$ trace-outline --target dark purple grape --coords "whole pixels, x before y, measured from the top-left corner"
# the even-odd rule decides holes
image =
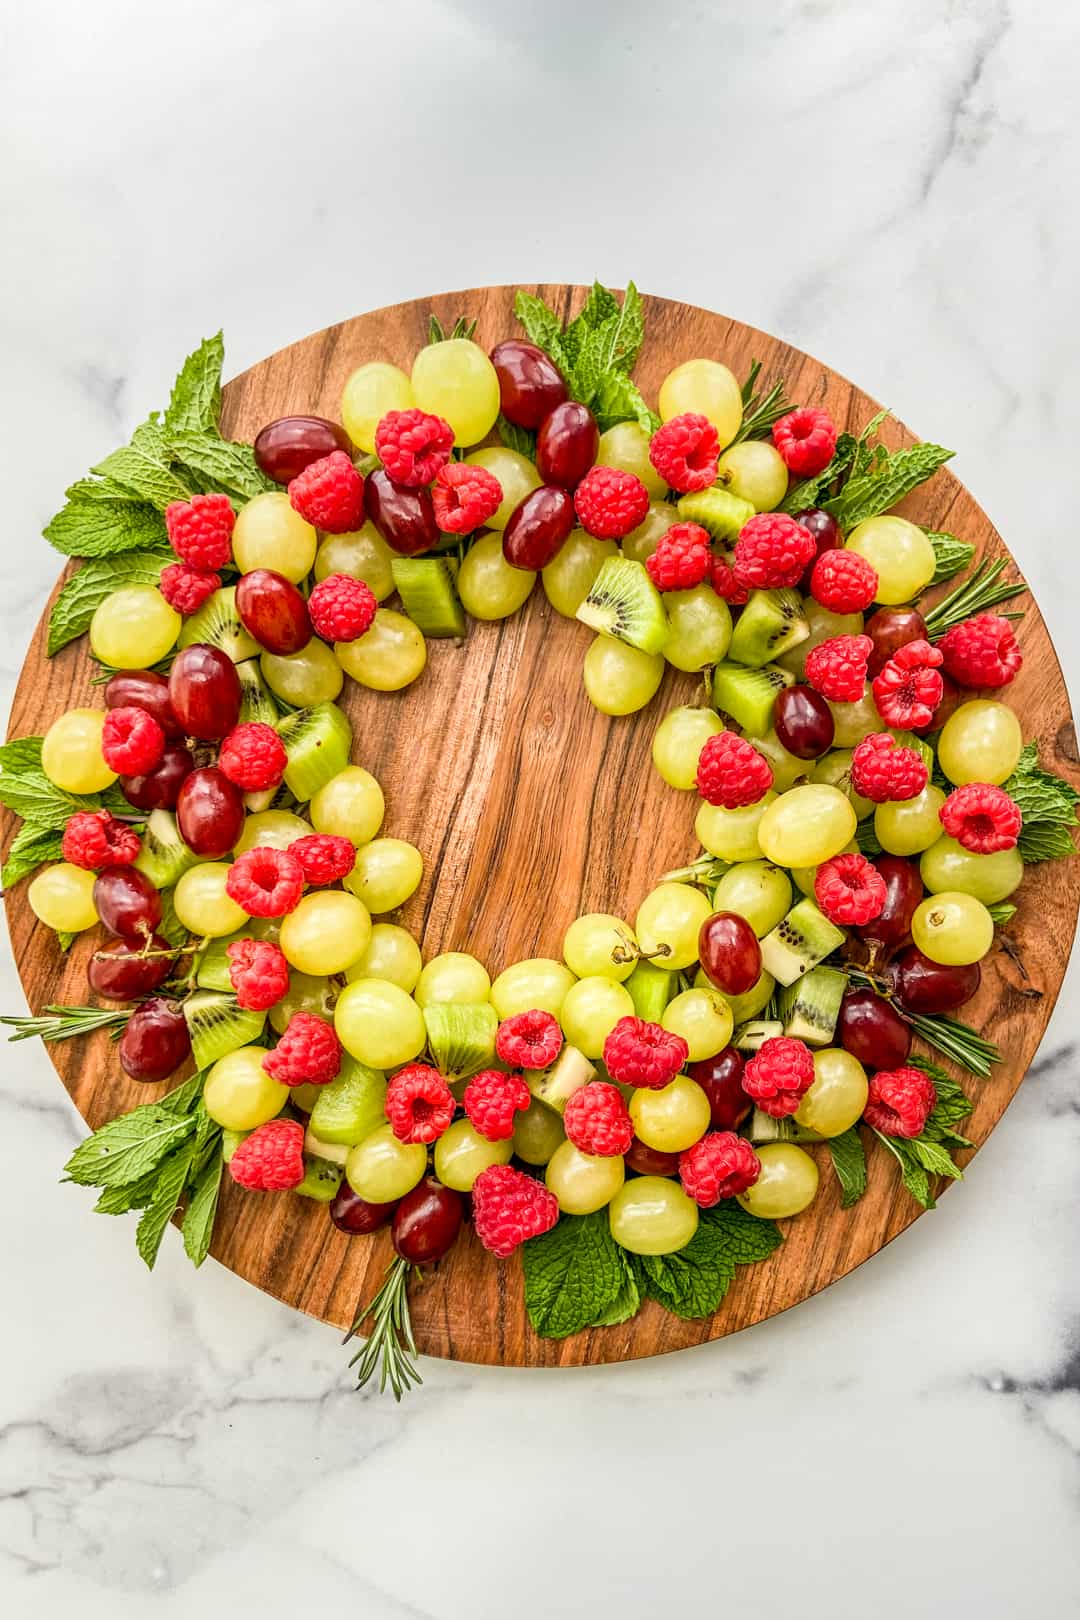
[[[567,400],[553,409],[540,426],[536,447],[536,467],[543,481],[572,491],[594,463],[599,448],[599,431],[595,418],[585,405]]]
[[[820,509],[810,508],[795,514],[795,520],[813,535],[817,548],[814,557],[807,566],[799,583],[799,587],[804,593],[809,591],[810,578],[818,556],[826,551],[839,548],[843,543],[843,537],[835,518],[830,514]]]
[[[827,701],[814,689],[804,684],[783,688],[777,695],[774,710],[774,725],[778,739],[788,752],[803,760],[817,759],[832,746],[835,730],[835,720]]]
[[[574,526],[575,516],[572,498],[564,488],[546,484],[525,496],[512,513],[503,534],[503,553],[507,562],[514,567],[535,572],[547,566],[559,552]]]
[[[526,340],[510,339],[496,345],[489,355],[499,380],[501,411],[512,424],[531,430],[537,430],[548,415],[567,398],[567,386],[557,368],[543,350]]]
[[[179,1002],[163,997],[158,997],[145,1002],[132,1013],[117,1047],[121,1065],[130,1078],[140,1082],[151,1083],[163,1080],[173,1073],[190,1055],[191,1044],[187,1026]]]
[[[218,767],[205,767],[192,772],[183,783],[176,807],[178,828],[181,836],[194,853],[207,859],[217,859],[231,851],[240,836],[245,816],[244,802],[240,792]]]
[[[761,949],[756,935],[747,920],[736,912],[718,911],[704,921],[699,931],[698,952],[701,967],[709,981],[727,995],[742,995],[758,982],[762,971]]]
[[[352,445],[343,427],[324,418],[315,416],[289,416],[275,420],[261,429],[254,442],[255,459],[262,471],[277,484],[286,485],[312,463],[338,450],[351,455]]]
[[[854,931],[862,938],[881,942],[890,951],[897,949],[910,939],[911,919],[924,894],[924,887],[917,868],[913,863],[901,857],[890,855],[881,855],[873,863],[886,884],[886,896],[884,908],[877,918],[857,927]]]
[[[869,989],[855,989],[845,993],[838,1020],[836,1037],[842,1046],[869,1069],[890,1069],[901,1066],[906,1062],[911,1046],[911,1029],[888,1000]]]
[[[313,633],[306,602],[296,585],[277,572],[267,569],[255,569],[239,578],[236,588],[236,609],[245,629],[261,646],[274,655],[289,656],[303,649],[311,639]]]
[[[394,1249],[404,1259],[418,1265],[431,1264],[441,1260],[452,1246],[460,1231],[463,1215],[463,1202],[460,1194],[439,1182],[435,1176],[429,1174],[399,1202],[392,1218],[391,1235]]]
[[[974,996],[981,982],[981,971],[978,963],[960,966],[937,964],[927,957],[913,944],[903,950],[885,966],[884,976],[901,1010],[913,1014],[933,1014],[953,1012]]]
[[[173,712],[169,697],[169,686],[166,678],[152,671],[121,671],[111,676],[104,689],[104,699],[107,708],[136,707],[148,713],[158,722],[168,739],[182,738],[183,731]]]
[[[752,1101],[742,1087],[744,1057],[730,1044],[713,1057],[690,1064],[687,1071],[706,1094],[710,1107],[712,1128],[719,1130],[736,1130],[751,1111]]]
[[[208,644],[196,643],[181,650],[175,657],[169,675],[169,699],[178,721],[186,735],[200,740],[219,741],[237,724],[241,702],[241,688],[235,665],[225,653]]]
[[[127,1001],[149,994],[156,989],[169,977],[178,954],[163,936],[154,933],[149,942],[149,953],[144,955],[145,943],[142,939],[117,939],[98,949],[91,958],[87,971],[89,985],[98,995],[110,1000]]]
[[[926,622],[914,607],[884,607],[878,609],[865,624],[865,633],[873,643],[867,666],[868,679],[872,680],[901,646],[917,640],[925,640],[927,636]]]
[[[330,1219],[338,1229],[351,1235],[370,1233],[385,1225],[396,1207],[396,1203],[373,1203],[363,1199],[351,1189],[347,1181],[343,1181],[329,1206]]]
[[[107,929],[125,939],[144,943],[161,921],[162,907],[160,894],[144,873],[131,865],[105,867],[96,876],[93,888],[93,901],[99,917]]]
[[[439,540],[439,531],[430,492],[425,488],[412,488],[394,483],[384,469],[378,468],[368,475],[365,484],[365,508],[367,516],[386,543],[400,555],[411,556],[430,550]]]
[[[679,1156],[649,1147],[635,1136],[630,1147],[624,1157],[626,1166],[641,1175],[660,1176],[673,1176],[677,1174]]]
[[[136,808],[147,811],[175,808],[183,783],[195,768],[195,760],[190,750],[177,742],[166,746],[161,760],[154,770],[139,776],[120,779],[120,788],[126,800]]]

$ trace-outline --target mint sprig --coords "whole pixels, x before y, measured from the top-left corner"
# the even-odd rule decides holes
[[[622,421],[635,420],[649,433],[659,425],[659,420],[645,402],[630,375],[644,339],[644,312],[641,298],[632,280],[628,285],[621,305],[612,292],[595,282],[581,311],[564,329],[561,318],[538,297],[519,288],[515,296],[515,314],[531,340],[547,353],[564,377],[572,397],[591,408],[602,431]]]
[[[534,1329],[544,1337],[560,1339],[597,1324],[625,1305],[633,1276],[625,1253],[613,1240],[606,1210],[580,1217],[565,1217],[549,1232],[528,1242],[522,1250],[525,1284],[525,1304]]]
[[[866,459],[861,466],[857,452],[851,474],[838,495],[823,502],[823,508],[834,515],[841,529],[846,532],[864,520],[887,511],[926,481],[955,454],[952,450],[930,443],[921,443],[909,448],[891,452],[877,445],[865,452]]]
[[[1062,778],[1044,770],[1039,763],[1037,742],[1032,741],[1024,748],[1016,770],[1003,786],[1021,809],[1023,820],[1017,848],[1027,864],[1071,856],[1076,851],[1072,830],[1078,823],[1077,807],[1080,802],[1080,793]]]
[[[65,584],[52,608],[48,627],[47,656],[51,657],[70,642],[86,632],[97,608],[113,592],[125,586],[143,584],[158,585],[163,567],[169,562],[169,553],[161,551],[136,551],[88,560]]]
[[[697,1232],[684,1249],[668,1256],[635,1257],[635,1271],[644,1292],[680,1318],[695,1319],[711,1315],[717,1310],[735,1276],[737,1267],[766,1259],[781,1243],[781,1235],[775,1223],[751,1216],[732,1198],[701,1212]]]
[[[536,448],[536,435],[528,430],[510,422],[501,412],[495,425],[504,446],[531,460],[535,460]]]
[[[973,543],[961,540],[948,532],[924,530],[933,549],[936,563],[934,574],[930,582],[931,587],[949,580],[969,565],[974,555],[975,547]]]
[[[854,1126],[838,1136],[828,1139],[826,1144],[841,1191],[841,1208],[849,1208],[864,1195],[867,1184],[867,1166],[865,1150],[858,1128]]]
[[[956,1148],[973,1146],[972,1142],[956,1129],[957,1124],[971,1113],[973,1106],[960,1086],[941,1066],[917,1054],[909,1059],[909,1064],[927,1073],[934,1082],[937,1099],[921,1134],[913,1138],[891,1137],[875,1129],[874,1134],[899,1164],[903,1184],[914,1199],[926,1209],[935,1207],[934,1178],[962,1179],[962,1173],[952,1157]]]

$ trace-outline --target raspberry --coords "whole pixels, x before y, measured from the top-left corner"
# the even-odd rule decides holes
[[[299,838],[289,845],[289,853],[301,866],[305,884],[320,886],[338,881],[352,871],[356,857],[356,849],[348,838],[337,835],[311,834]]]
[[[788,469],[799,478],[810,477],[824,469],[832,458],[836,448],[837,430],[829,414],[821,408],[805,407],[793,411],[776,421],[772,430],[773,442]]]
[[[441,417],[413,409],[389,412],[379,422],[375,436],[375,450],[389,476],[394,482],[409,487],[417,487],[431,483],[450,459],[454,440],[453,428]]]
[[[696,781],[698,791],[708,803],[734,809],[757,803],[773,785],[773,773],[768,761],[752,744],[732,732],[725,730],[708,737],[699,754]]]
[[[305,1129],[299,1121],[284,1119],[273,1119],[252,1131],[235,1149],[229,1162],[229,1170],[235,1182],[250,1190],[288,1190],[299,1186],[305,1175],[303,1152]]]
[[[688,1044],[682,1037],[664,1030],[660,1025],[627,1015],[619,1020],[605,1041],[603,1052],[604,1064],[611,1078],[620,1083],[650,1089],[662,1089],[683,1069],[688,1057]]]
[[[287,962],[279,946],[267,940],[240,939],[232,941],[227,947],[229,980],[236,995],[238,1005],[247,1010],[266,1011],[282,999],[289,989],[289,976]]]
[[[957,788],[950,793],[938,814],[945,832],[968,850],[981,854],[988,854],[1012,848],[1016,845],[1022,824],[1022,813],[1015,801],[999,786],[973,782]]]
[[[702,1208],[713,1207],[722,1200],[743,1193],[757,1181],[761,1171],[761,1163],[751,1144],[731,1131],[712,1131],[679,1155],[679,1176],[684,1191]]]
[[[497,1257],[506,1258],[523,1243],[552,1229],[559,1219],[559,1205],[554,1195],[538,1181],[512,1166],[495,1164],[488,1167],[477,1177],[472,1190],[474,1224],[477,1236],[485,1248]]]
[[[711,581],[715,592],[732,606],[746,604],[750,592],[737,581],[734,570],[732,553],[725,552],[720,555],[713,555],[711,565]]]
[[[907,801],[917,797],[927,785],[929,772],[922,756],[916,749],[899,745],[889,732],[877,732],[867,736],[855,747],[850,764],[851,784],[856,793],[876,804]]]
[[[674,489],[682,493],[703,490],[715,482],[720,447],[716,427],[702,414],[684,413],[669,420],[653,434],[649,448],[649,459],[660,476]]]
[[[70,817],[65,826],[62,839],[62,853],[64,861],[86,870],[95,870],[108,865],[128,865],[135,860],[141,848],[141,841],[135,830],[112,816],[108,810],[80,811]]]
[[[326,533],[351,533],[361,527],[364,514],[364,480],[345,451],[337,450],[309,465],[288,484],[288,496],[293,509],[310,524]]]
[[[872,1128],[886,1135],[906,1138],[919,1137],[937,1100],[936,1088],[928,1075],[915,1067],[903,1067],[889,1071],[878,1071],[870,1076],[868,1098],[863,1117]]]
[[[655,551],[646,561],[646,568],[658,590],[670,591],[691,589],[699,584],[709,575],[712,561],[709,548],[709,535],[701,526],[691,522],[673,524],[662,537]]]
[[[364,635],[371,626],[377,610],[377,601],[369,586],[364,581],[342,573],[334,573],[313,586],[308,602],[308,609],[312,624],[317,634],[327,642],[351,642]]]
[[[226,880],[226,893],[251,917],[281,917],[293,910],[301,898],[304,883],[303,870],[298,860],[286,850],[260,846],[239,855],[230,868]]]
[[[216,570],[231,559],[231,539],[235,518],[228,496],[216,494],[196,494],[188,501],[174,501],[165,510],[165,521],[170,544],[181,560],[197,570]]]
[[[194,568],[179,562],[163,567],[159,581],[159,588],[163,597],[175,610],[186,616],[194,613],[221,584],[220,575],[210,569]]]
[[[442,532],[464,535],[485,524],[502,503],[503,491],[498,479],[486,468],[461,462],[450,462],[439,470],[432,489],[432,497],[437,525]]]
[[[515,1015],[501,1023],[496,1036],[495,1047],[497,1056],[504,1062],[520,1068],[541,1069],[549,1067],[559,1055],[563,1042],[562,1031],[556,1019],[548,1012],[538,1009],[532,1009]]]
[[[833,549],[821,553],[813,566],[810,582],[810,591],[815,600],[829,611],[839,614],[863,612],[875,599],[879,581],[876,570],[866,559],[857,553],[843,549]]]
[[[443,1135],[453,1119],[456,1102],[443,1076],[435,1068],[419,1063],[410,1063],[396,1073],[387,1086],[385,1112],[395,1135],[403,1142],[411,1144],[428,1144]]]
[[[299,1011],[291,1016],[275,1047],[263,1059],[262,1067],[273,1079],[290,1086],[305,1084],[324,1085],[335,1079],[341,1067],[342,1047],[333,1027],[323,1019],[309,1012]]]
[[[649,496],[644,484],[633,474],[614,468],[594,466],[579,483],[574,494],[574,509],[582,526],[589,534],[599,538],[621,539],[643,522],[649,510]]]
[[[840,926],[858,926],[869,922],[881,915],[885,905],[887,890],[885,879],[865,856],[853,852],[838,855],[819,865],[814,882],[814,894],[819,908],[828,920]]]
[[[105,763],[120,776],[142,775],[153,770],[161,761],[165,747],[165,733],[158,721],[145,710],[132,706],[109,709],[103,722],[101,748]]]
[[[598,1081],[582,1087],[571,1095],[566,1104],[563,1121],[568,1139],[583,1153],[602,1157],[622,1155],[629,1150],[635,1132],[626,1103],[616,1085]]]
[[[804,571],[816,555],[816,543],[812,534],[792,517],[781,513],[762,513],[751,518],[740,531],[734,549],[734,575],[738,584],[748,589],[793,587],[798,584]]]
[[[282,780],[287,763],[287,753],[278,733],[266,722],[242,722],[226,735],[221,744],[218,765],[226,777],[243,791],[263,791],[277,786]]]
[[[782,1118],[794,1113],[813,1081],[815,1073],[811,1051],[802,1040],[780,1036],[765,1041],[758,1051],[745,1065],[742,1082],[744,1090],[764,1112],[775,1118]]]
[[[828,639],[816,647],[806,656],[805,677],[808,683],[827,699],[834,702],[858,702],[863,696],[866,682],[867,664],[874,645],[871,638],[864,635],[842,635]]]
[[[1023,658],[1009,621],[987,611],[950,628],[941,639],[938,645],[944,661],[944,671],[962,686],[973,689],[985,689],[1001,687],[1011,683],[1022,666]]]
[[[929,727],[944,693],[944,686],[939,667],[944,660],[941,651],[924,640],[916,640],[899,647],[872,682],[873,698],[880,714],[888,725],[907,730]]]
[[[465,1088],[463,1102],[466,1115],[479,1135],[490,1141],[508,1141],[513,1135],[516,1113],[528,1109],[532,1097],[523,1078],[517,1074],[508,1074],[495,1070],[484,1070],[473,1077]]]

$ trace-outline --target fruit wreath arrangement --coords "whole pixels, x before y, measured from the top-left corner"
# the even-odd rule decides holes
[[[167,406],[71,490],[45,538],[80,563],[50,612],[48,655],[87,632],[102,697],[0,751],[0,800],[23,819],[3,871],[64,950],[82,929],[103,928],[87,972],[96,1003],[5,1019],[18,1038],[64,1039],[107,1028],[124,1074],[158,1088],[193,1056],[192,1077],[96,1131],[67,1162],[69,1180],[99,1189],[99,1212],[139,1211],[136,1245],[149,1266],[174,1215],[196,1266],[208,1253],[223,1174],[257,1195],[286,1192],[323,1203],[340,1232],[363,1235],[389,1223],[395,1255],[379,1293],[357,1306],[360,1382],[377,1370],[398,1396],[417,1379],[406,1292],[412,1272],[445,1256],[466,1219],[495,1258],[522,1251],[527,1309],[537,1332],[554,1337],[631,1318],[646,1297],[685,1317],[715,1312],[737,1268],[768,1256],[832,1167],[846,1207],[865,1189],[867,1147],[893,1155],[908,1192],[926,1207],[954,1164],[970,1102],[951,1070],[985,1078],[997,1049],[954,1016],[980,985],[980,962],[1011,915],[1026,863],[1070,855],[1078,794],[1044,769],[1001,693],[1022,667],[1004,562],[983,565],[928,609],[921,595],[971,564],[972,546],[888,512],[950,457],[931,443],[891,452],[879,442],[880,416],[855,436],[751,373],[743,387],[716,357],[681,363],[662,382],[655,414],[630,378],[645,333],[633,284],[621,302],[598,284],[569,325],[524,291],[514,305],[524,332],[483,351],[463,318],[448,336],[436,321],[410,372],[372,361],[348,377],[338,422],[294,415],[266,424],[251,447],[220,436],[220,335],[185,361]],[[417,941],[391,918],[422,881],[422,851],[383,834],[384,793],[359,762],[339,695],[345,678],[391,693],[422,676],[428,637],[465,638],[469,619],[502,620],[525,603],[539,577],[553,608],[596,632],[583,660],[585,693],[608,716],[648,705],[668,665],[703,674],[704,699],[664,714],[654,731],[654,766],[675,791],[701,795],[695,833],[704,851],[643,898],[634,918],[579,916],[554,957],[492,967],[462,952],[423,959]]]

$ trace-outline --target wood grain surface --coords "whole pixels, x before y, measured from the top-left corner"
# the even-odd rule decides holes
[[[377,775],[388,798],[385,832],[414,841],[426,857],[425,879],[400,919],[422,939],[425,958],[445,949],[469,950],[496,972],[517,959],[559,954],[563,931],[580,912],[607,911],[630,918],[658,876],[698,853],[692,831],[696,797],[667,788],[650,763],[651,738],[661,715],[694,694],[695,679],[669,669],[657,698],[637,716],[612,720],[593,710],[582,689],[581,665],[592,632],[553,613],[539,584],[524,609],[503,624],[472,624],[466,644],[431,642],[427,672],[402,695],[370,693],[347,681],[342,700],[354,725],[354,758]],[[490,1260],[470,1233],[413,1291],[415,1332],[422,1352],[479,1363],[544,1366],[616,1361],[675,1350],[736,1331],[801,1301],[865,1261],[919,1216],[887,1154],[871,1151],[869,1191],[852,1212],[841,1212],[831,1173],[812,1211],[784,1225],[786,1241],[769,1261],[741,1271],[718,1313],[709,1321],[683,1322],[648,1302],[635,1320],[554,1343],[534,1336],[524,1310],[520,1262]],[[292,344],[232,381],[225,390],[224,427],[232,436],[250,440],[266,421],[294,411],[337,417],[343,384],[356,365],[380,357],[408,368],[435,310],[447,329],[460,312],[477,319],[477,340],[486,347],[516,331],[510,286],[452,293],[371,312]],[[1075,929],[1080,886],[1078,862],[1035,866],[1025,880],[1007,942],[985,963],[982,990],[963,1015],[1001,1045],[1005,1059],[988,1082],[964,1081],[976,1104],[969,1132],[980,1145],[998,1122],[1033,1058],[1060,987]],[[222,1263],[280,1300],[344,1329],[359,1298],[372,1295],[391,1252],[387,1234],[348,1239],[333,1228],[323,1207],[295,1198],[246,1194],[230,1183],[223,1196],[212,1253]],[[820,362],[732,319],[659,298],[646,298],[647,338],[635,376],[650,400],[670,367],[697,354],[721,358],[741,377],[757,357],[765,385],[782,376],[793,399],[827,407],[841,427],[858,430],[877,409],[876,403]],[[1040,737],[1044,764],[1080,785],[1074,727],[1058,661],[1037,607],[1029,601],[1020,633],[1026,664],[1009,693],[1028,737]],[[65,958],[30,913],[20,884],[5,899],[15,954],[30,1006],[87,1000],[85,965],[94,941],[83,935]],[[14,701],[9,735],[39,734],[65,708],[94,701],[84,641],[46,662],[44,618],[30,646]],[[148,1099],[148,1088],[126,1081],[103,1035],[50,1047],[56,1069],[82,1116],[92,1127]],[[1004,542],[960,483],[946,469],[902,506],[907,515],[975,542],[980,556],[1008,555]],[[579,307],[585,289],[550,285],[536,289],[565,315]],[[88,1194],[71,1190],[71,1220],[89,1218]],[[882,436],[894,447],[913,438],[892,422]],[[5,811],[5,845],[14,828]]]

